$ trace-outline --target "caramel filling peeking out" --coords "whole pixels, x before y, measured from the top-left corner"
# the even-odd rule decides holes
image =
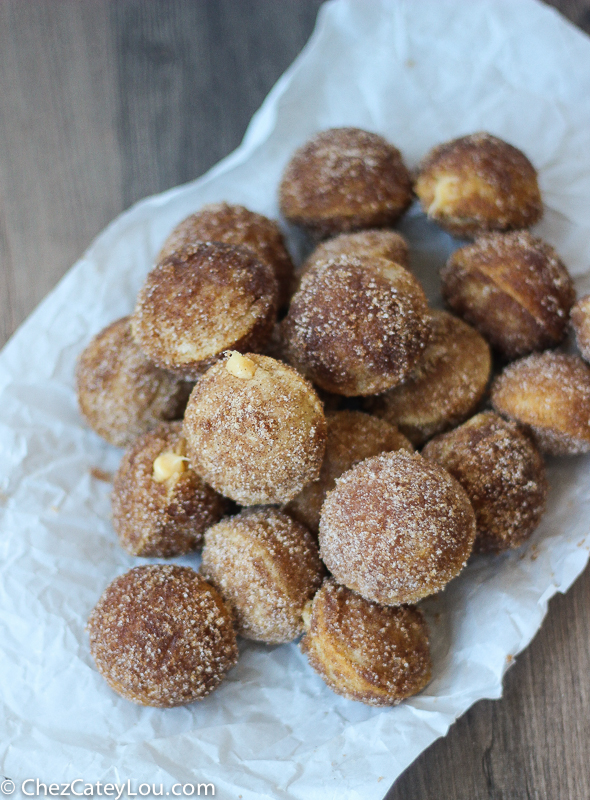
[[[461,195],[460,179],[455,176],[446,176],[439,179],[435,185],[434,198],[428,209],[428,215],[432,215],[439,211],[444,210],[445,206],[454,203]]]
[[[252,378],[256,372],[257,366],[251,359],[235,351],[234,350],[226,361],[225,366],[228,372],[237,377],[248,380]]]
[[[153,479],[160,484],[172,478],[176,478],[187,469],[186,464],[187,458],[170,451],[167,451],[160,454],[153,462]]]
[[[311,600],[304,605],[302,612],[302,617],[305,631],[308,631],[311,626],[311,620],[312,610],[313,604]]]

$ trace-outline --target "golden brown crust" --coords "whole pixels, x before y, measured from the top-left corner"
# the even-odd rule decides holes
[[[273,644],[292,641],[303,632],[302,612],[305,605],[314,595],[321,584],[325,572],[317,546],[308,530],[285,513],[273,508],[261,507],[246,510],[237,515],[223,520],[207,531],[202,556],[201,574],[217,588],[234,613],[237,632],[246,638]]]
[[[122,447],[128,445],[138,436],[154,428],[163,421],[177,418],[182,415],[192,386],[177,376],[156,366],[147,359],[132,339],[129,317],[124,317],[108,326],[92,339],[79,358],[76,373],[76,384],[79,407],[83,416],[92,429],[111,444]]]
[[[270,267],[253,256],[252,252],[240,247],[221,243],[207,242],[187,245],[164,260],[150,272],[138,298],[132,321],[132,336],[145,353],[156,363],[188,377],[197,377],[226,349],[246,350],[262,348],[270,336],[277,312],[277,283]]]
[[[365,407],[372,413],[398,427],[415,446],[420,446],[433,436],[464,421],[473,413],[485,393],[492,367],[490,348],[484,339],[472,328],[461,320],[444,311],[431,310],[431,338],[418,364],[402,384],[380,395],[366,400]]]
[[[411,273],[401,266],[385,259],[341,256],[331,261],[319,262],[303,276],[300,288],[293,298],[289,312],[282,325],[286,353],[291,364],[326,391],[347,396],[368,395],[388,389],[404,380],[417,362],[430,335],[430,316],[423,290]]]
[[[217,687],[228,669],[237,662],[238,652],[230,614],[219,594],[192,569],[173,565],[147,565],[135,568],[117,578],[107,587],[90,616],[88,623],[90,650],[99,671],[112,689],[130,701],[143,705],[169,707],[190,703],[204,697]]]
[[[321,402],[311,385],[292,368],[266,356],[249,353],[247,357],[254,363],[256,369],[252,379],[243,379],[231,374],[226,367],[227,358],[210,368],[198,383],[189,400],[184,420],[184,431],[191,463],[204,480],[224,495],[243,505],[287,503],[307,484],[318,477],[325,449],[326,424]]]
[[[590,368],[578,356],[549,352],[534,354],[510,364],[495,380],[492,386],[491,398],[494,409],[499,413],[522,424],[531,435],[542,452],[552,455],[572,455],[590,452]]]
[[[113,524],[123,548],[133,555],[148,557],[169,557],[184,554],[201,547],[203,531],[223,517],[227,502],[202,480],[189,466],[164,481],[154,480],[154,462],[163,453],[172,452],[182,457],[186,455],[181,422],[161,426],[138,439],[126,452],[114,479],[112,498],[112,512]]]
[[[415,186],[415,190],[427,215],[455,236],[473,238],[485,232],[529,228],[541,218],[543,209],[536,171],[526,156],[521,151],[502,140],[487,133],[480,132],[444,143],[434,148],[425,158],[420,166]]]
[[[585,361],[590,362],[590,293],[579,299],[572,307],[570,317],[572,326],[574,330],[577,345],[580,352]]]
[[[218,242],[246,247],[260,260],[268,264],[272,269],[277,280],[279,288],[279,307],[286,305],[289,298],[293,275],[293,264],[285,244],[280,228],[276,222],[243,206],[225,203],[207,204],[198,212],[184,219],[168,236],[157,258],[157,263],[161,262],[186,245],[201,241]]]
[[[317,263],[336,258],[342,255],[347,256],[366,258],[386,258],[406,268],[409,268],[409,251],[408,244],[402,235],[392,230],[384,229],[372,229],[351,233],[344,233],[323,242],[316,247],[304,263],[300,272],[301,276]]]
[[[330,579],[325,582],[313,601],[308,632],[301,642],[301,649],[307,656],[311,665],[333,691],[349,699],[377,706],[394,705],[422,690],[431,679],[431,664],[427,625],[421,612],[413,606],[387,607],[366,600]]]
[[[359,411],[343,410],[327,414],[327,436],[326,451],[319,478],[305,487],[289,504],[286,510],[316,534],[319,526],[321,508],[328,491],[334,488],[336,479],[356,464],[371,456],[400,449],[412,452],[413,448],[410,442],[400,433],[396,427],[381,419]]]
[[[548,486],[543,459],[530,439],[512,422],[506,421],[491,411],[477,415],[461,426],[430,441],[422,451],[422,455],[439,463],[463,486],[474,508],[477,524],[477,534],[474,548],[475,552],[499,552],[519,546],[528,539],[538,525],[545,509],[548,490]]]
[[[336,481],[336,488],[329,492],[322,508],[319,535],[321,557],[336,580],[366,598],[388,605],[411,603],[439,591],[464,567],[471,552],[476,533],[475,516],[467,495],[458,482],[440,466],[419,456],[398,451],[369,458],[348,471]]]
[[[280,209],[287,220],[304,228],[315,238],[319,239],[342,232],[390,225],[407,209],[412,199],[411,178],[398,150],[381,136],[354,128],[335,128],[320,132],[295,152],[284,173],[279,189]]]
[[[505,358],[512,359],[559,344],[565,336],[570,309],[575,300],[575,288],[567,269],[550,245],[524,231],[503,234],[499,233],[482,237],[473,244],[457,250],[451,257],[441,272],[443,297],[454,311],[475,327]]]

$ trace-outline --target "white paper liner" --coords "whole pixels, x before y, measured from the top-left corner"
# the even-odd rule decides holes
[[[556,247],[575,277],[579,291],[590,291],[590,48],[587,38],[550,9],[530,0],[335,0],[322,8],[313,38],[255,115],[240,148],[198,181],[142,201],[112,223],[19,330],[0,355],[0,495],[3,696],[0,729],[0,770],[18,784],[28,776],[47,781],[143,781],[163,784],[213,782],[219,798],[373,799],[382,797],[393,780],[466,709],[479,699],[500,697],[504,670],[537,632],[553,593],[566,590],[587,564],[590,509],[590,460],[582,457],[552,461],[549,511],[532,541],[521,550],[496,558],[479,558],[440,595],[426,602],[432,630],[434,678],[424,693],[393,709],[376,709],[336,697],[307,665],[296,645],[268,647],[243,642],[240,662],[214,695],[189,707],[165,710],[136,707],[112,693],[93,666],[84,629],[89,612],[109,581],[138,562],[120,551],[110,523],[109,485],[90,476],[92,467],[113,472],[122,453],[104,443],[80,421],[73,389],[74,362],[91,337],[109,322],[129,312],[153,258],[172,226],[206,202],[228,200],[277,217],[276,190],[281,172],[294,149],[318,129],[351,124],[381,133],[398,146],[412,168],[435,143],[478,130],[487,130],[523,149],[538,168],[547,212],[536,231]],[[413,267],[434,303],[439,303],[437,270],[457,243],[425,221],[415,206],[400,226],[413,247]]]

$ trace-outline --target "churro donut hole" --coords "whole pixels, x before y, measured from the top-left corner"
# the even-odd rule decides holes
[[[289,513],[309,528],[312,532],[317,533],[319,525],[321,508],[328,491],[334,488],[336,479],[357,463],[380,453],[402,449],[412,452],[413,448],[410,442],[400,433],[396,427],[383,420],[360,411],[344,410],[326,414],[327,436],[326,451],[319,478],[306,486],[288,505],[286,509]]]
[[[543,209],[536,171],[528,159],[521,151],[504,141],[487,133],[481,132],[456,139],[437,146],[426,156],[419,169],[414,189],[426,214],[447,231],[458,237],[471,238],[486,232],[528,228],[541,218]]]
[[[168,236],[156,261],[161,262],[183,247],[200,241],[217,242],[241,246],[250,250],[257,258],[270,266],[277,280],[279,289],[279,306],[285,306],[289,298],[294,268],[280,229],[276,222],[241,205],[223,203],[206,204],[201,210],[183,220]]]
[[[328,493],[321,512],[319,535],[321,557],[336,580],[366,598],[387,605],[411,603],[439,591],[463,569],[471,552],[476,532],[475,517],[469,498],[459,483],[440,466],[417,455],[398,451],[368,458],[337,479],[335,489]]]
[[[159,564],[136,567],[118,577],[107,587],[90,616],[88,623],[90,650],[99,672],[114,691],[132,702],[147,706],[170,707],[189,703],[203,698],[218,686],[228,669],[237,662],[238,651],[230,613],[218,592],[189,567]]]
[[[551,246],[526,231],[518,231],[504,234],[500,233],[482,237],[473,244],[455,251],[441,272],[443,297],[454,311],[477,329],[502,356],[508,359],[517,358],[535,350],[541,350],[558,345],[565,337],[570,309],[575,300],[575,289],[567,269]]]
[[[148,360],[131,338],[130,317],[124,317],[108,326],[92,339],[79,358],[76,373],[76,385],[79,408],[86,422],[99,435],[111,444],[122,447],[128,445],[138,436],[152,429],[165,420],[170,420],[182,416],[192,385],[175,375],[156,366]]]
[[[133,555],[148,557],[168,557],[185,554],[201,546],[203,532],[222,517],[226,509],[227,502],[201,479],[190,466],[186,453],[186,444],[182,436],[182,421],[161,426],[140,438],[126,451],[114,479],[112,498],[112,514],[113,524],[123,548]]]
[[[301,642],[301,649],[307,656],[310,664],[332,690],[346,698],[377,706],[394,705],[422,690],[431,679],[431,663],[427,625],[421,612],[413,606],[385,607],[365,599],[329,578],[324,583],[310,605],[307,632]]]
[[[299,291],[294,295],[287,317],[281,322],[286,354],[292,365],[321,388],[331,393],[352,396],[374,394],[388,389],[404,380],[420,358],[430,334],[430,315],[422,287],[409,271],[397,264],[382,258],[366,258],[341,256],[331,261],[319,262],[303,276]]]
[[[533,443],[514,423],[503,419],[492,411],[477,415],[459,427],[430,441],[422,452],[423,456],[440,464],[462,485],[470,499],[476,515],[477,531],[474,550],[478,552],[499,552],[519,546],[529,538],[538,525],[545,509],[548,490],[544,461]]]
[[[398,150],[379,135],[355,128],[335,128],[321,131],[296,151],[286,168],[279,189],[280,209],[287,220],[302,227],[314,238],[321,239],[343,232],[390,225],[408,208],[412,199],[412,185],[411,178]]]
[[[574,455],[590,452],[590,367],[577,356],[548,351],[540,354],[533,354],[508,365],[492,384],[491,397],[492,405],[498,413],[523,425],[542,452],[551,455]]]
[[[570,317],[572,326],[574,330],[577,346],[581,354],[585,361],[590,362],[590,293],[579,299],[572,307]]]
[[[384,229],[373,229],[350,233],[344,233],[323,242],[316,247],[301,267],[301,275],[306,272],[317,263],[336,258],[342,255],[365,258],[385,258],[407,268],[409,264],[409,252],[408,243],[402,235],[392,230]]]
[[[325,572],[317,546],[308,530],[285,513],[270,507],[248,509],[235,516],[224,519],[206,532],[202,557],[201,574],[217,588],[234,613],[237,632],[246,638],[271,644],[290,642],[303,632],[302,612],[305,605],[314,595],[321,584]]]
[[[489,346],[478,332],[461,320],[444,311],[431,310],[431,338],[419,362],[403,383],[378,396],[367,398],[364,404],[368,411],[396,426],[416,446],[420,446],[433,436],[464,421],[475,411],[484,394],[490,377],[492,364]]]
[[[160,366],[171,369],[182,375],[196,378],[227,348],[242,350],[262,348],[270,336],[277,312],[277,282],[268,264],[261,262],[248,250],[237,246],[213,242],[203,242],[187,245],[163,260],[150,272],[138,298],[132,321],[132,336],[148,357]]]
[[[210,368],[197,384],[189,400],[184,419],[184,432],[191,464],[206,482],[222,494],[243,505],[286,503],[299,493],[306,484],[318,477],[325,449],[326,423],[321,402],[311,384],[290,367],[272,358],[251,353],[244,355],[235,352],[226,354],[223,360]]]

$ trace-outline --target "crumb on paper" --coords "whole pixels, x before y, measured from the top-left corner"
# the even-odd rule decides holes
[[[108,472],[97,467],[91,467],[89,471],[92,478],[101,481],[108,483],[112,483],[113,477],[112,473]]]
[[[506,657],[506,663],[509,664],[514,660],[514,656],[512,654],[508,654]]]

